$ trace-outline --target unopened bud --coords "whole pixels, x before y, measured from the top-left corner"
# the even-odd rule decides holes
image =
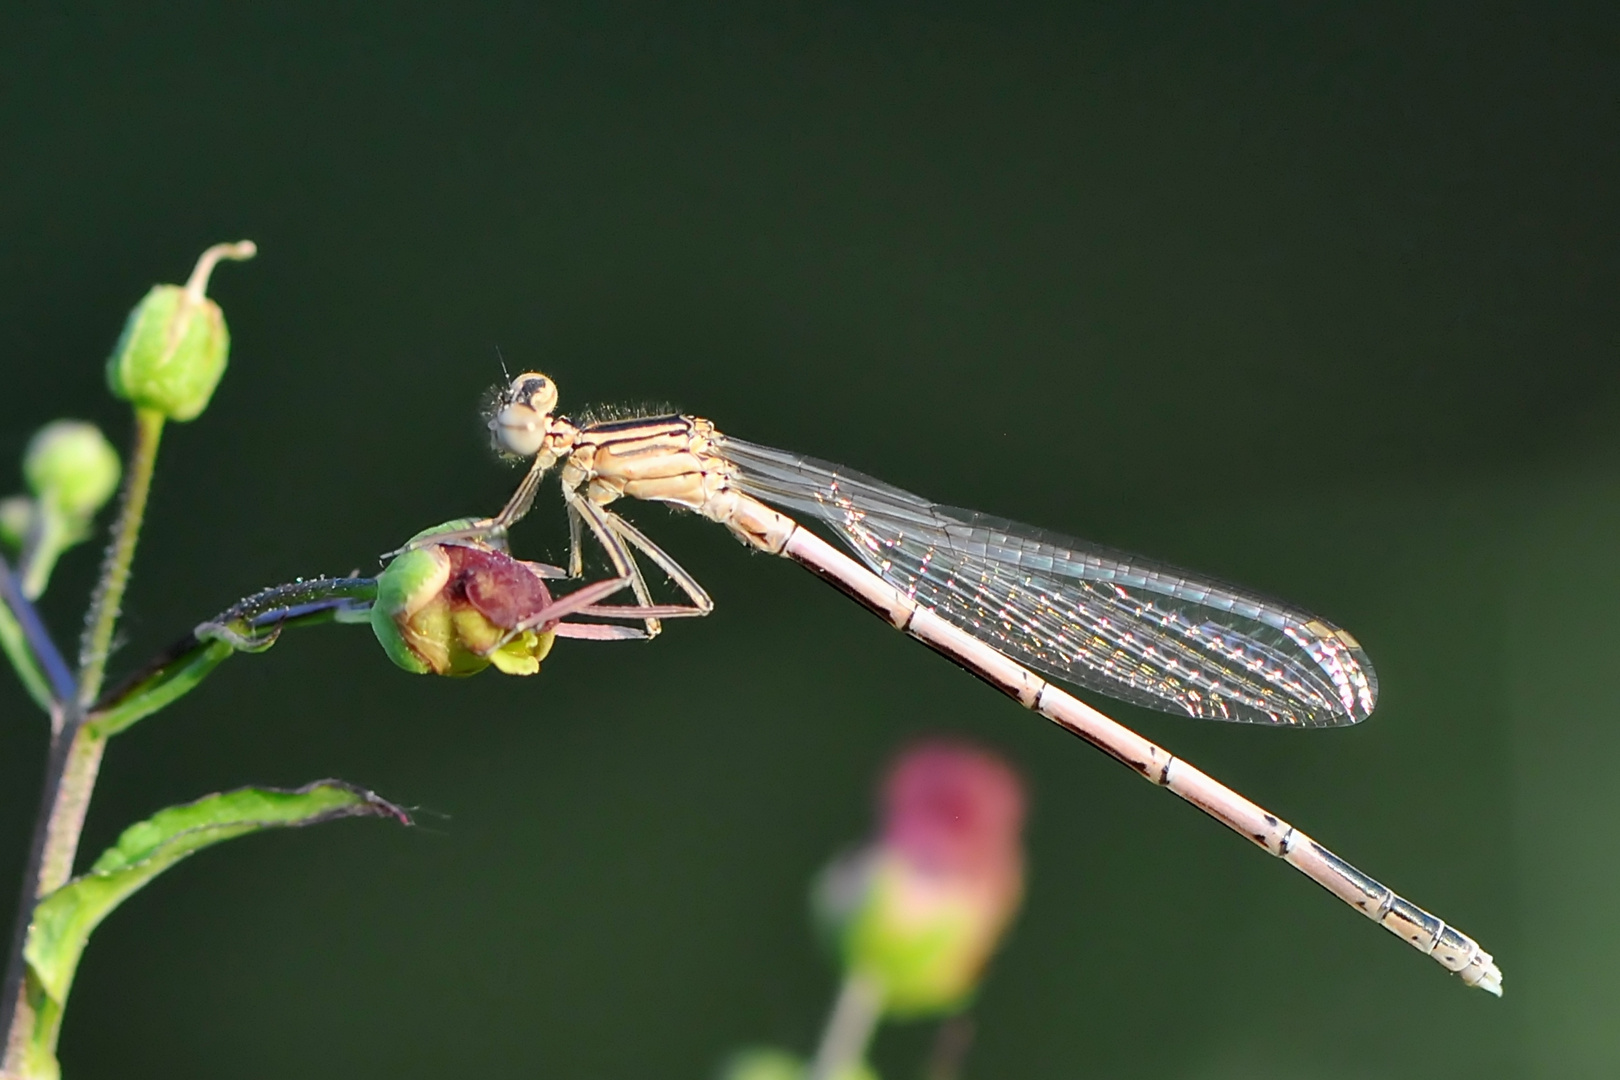
[[[482,544],[452,543],[412,549],[396,557],[379,576],[377,596],[371,612],[371,625],[384,650],[397,665],[415,673],[466,677],[492,665],[506,674],[527,675],[537,673],[555,638],[551,632],[538,629],[513,630],[552,602],[543,580],[528,564]]]
[[[934,742],[916,747],[902,756],[885,782],[883,828],[876,843],[827,867],[816,886],[817,913],[832,936],[848,976],[867,978],[882,989],[885,1014],[897,1017],[939,1015],[957,1011],[967,1003],[1023,895],[1023,859],[1020,838],[1024,809],[1022,783],[1005,763],[987,752],[958,743]]]
[[[0,544],[14,551],[21,550],[34,526],[36,507],[33,500],[25,496],[13,496],[0,500]]]
[[[107,365],[107,379],[113,393],[137,406],[154,410],[172,420],[191,421],[206,408],[227,364],[230,337],[220,307],[205,295],[209,278],[219,259],[243,260],[253,257],[257,249],[251,241],[215,245],[202,254],[186,286],[156,285],[131,312]]]
[[[71,520],[80,521],[90,518],[105,504],[117,488],[121,471],[119,455],[93,423],[61,419],[44,426],[29,442],[22,465],[25,480],[41,504]]]

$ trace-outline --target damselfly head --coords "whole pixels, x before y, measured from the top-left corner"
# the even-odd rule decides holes
[[[551,414],[559,399],[555,383],[541,373],[527,372],[515,377],[506,389],[498,394],[490,410],[487,423],[494,447],[500,452],[520,457],[533,457],[541,451],[551,426]]]

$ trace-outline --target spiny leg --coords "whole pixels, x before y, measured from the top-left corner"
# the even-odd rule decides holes
[[[639,608],[654,608],[650,592],[639,567],[624,540],[612,525],[617,517],[587,498],[565,488],[564,497],[571,516],[570,529],[571,536],[570,571],[576,575],[581,574],[583,561],[581,539],[578,521],[582,518],[607,555],[616,575],[626,580],[632,589]],[[656,636],[662,629],[657,616],[642,616],[649,637]]]
[[[571,504],[566,507],[569,526],[569,576],[575,578],[583,576],[582,516]]]
[[[709,595],[689,572],[629,522],[615,513],[602,509],[609,525],[623,540],[643,553],[668,575],[672,582],[692,601],[691,605],[664,605],[665,617],[690,617],[703,616],[712,612],[714,605]],[[613,610],[611,606],[598,606],[585,613],[600,614]]]
[[[569,616],[579,614],[609,615],[622,618],[648,618],[689,610],[671,605],[601,607],[596,603],[625,587],[626,582],[621,578],[611,578],[579,589],[554,601],[517,625],[497,644],[496,649],[525,630],[545,625],[560,636],[604,640],[645,640],[649,636],[639,628],[590,623],[570,623],[566,621]]]
[[[615,577],[582,587],[569,594],[554,599],[538,612],[520,622],[516,628],[518,632],[555,620],[560,620],[595,605],[597,601],[623,589],[626,583],[622,577]]]
[[[546,473],[553,462],[542,455],[537,456],[518,487],[501,511],[493,517],[473,520],[456,529],[419,536],[403,547],[382,556],[387,558],[434,544],[454,543],[472,541],[483,542],[501,550],[506,550],[505,537],[511,526],[528,514]],[[564,576],[546,573],[541,576]],[[548,571],[556,568],[545,567]]]
[[[622,577],[615,577],[591,584],[552,601],[505,632],[499,640],[480,654],[487,656],[499,650],[526,631],[544,627],[558,636],[580,639],[607,640],[647,640],[650,636],[640,628],[594,623],[570,623],[567,616],[596,611],[596,602],[624,588],[628,582]],[[664,614],[667,609],[655,606],[643,607],[622,606],[612,609],[617,616],[643,618]]]
[[[584,497],[575,496],[579,506],[578,515],[589,517],[593,533],[600,538],[604,530],[610,531],[634,572],[631,583],[639,601],[636,609],[613,605],[595,605],[581,613],[601,617],[641,617],[647,620],[651,633],[657,633],[655,617],[691,617],[707,615],[713,610],[713,601],[693,576],[657,545],[625,519]],[[634,547],[652,560],[691,601],[691,605],[653,605],[640,567],[629,547]]]
[[[631,640],[647,640],[647,635],[639,628],[601,623],[572,623],[565,620],[555,625],[550,631],[558,637],[577,639],[614,641]]]

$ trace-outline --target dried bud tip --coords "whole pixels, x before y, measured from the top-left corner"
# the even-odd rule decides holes
[[[257,255],[257,245],[249,239],[232,243],[219,243],[208,248],[199,258],[185,287],[187,295],[195,302],[204,298],[212,272],[220,260],[245,261]]]

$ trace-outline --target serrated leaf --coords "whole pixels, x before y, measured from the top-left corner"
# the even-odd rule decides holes
[[[228,839],[271,828],[300,827],[345,817],[369,816],[390,817],[409,825],[407,812],[367,791],[336,780],[323,780],[298,789],[246,788],[209,796],[195,802],[162,810],[151,818],[129,827],[86,873],[46,897],[36,906],[25,950],[25,958],[44,992],[59,1005],[65,1002],[79,959],[93,929],[118,905],[166,869],[198,850]]]

